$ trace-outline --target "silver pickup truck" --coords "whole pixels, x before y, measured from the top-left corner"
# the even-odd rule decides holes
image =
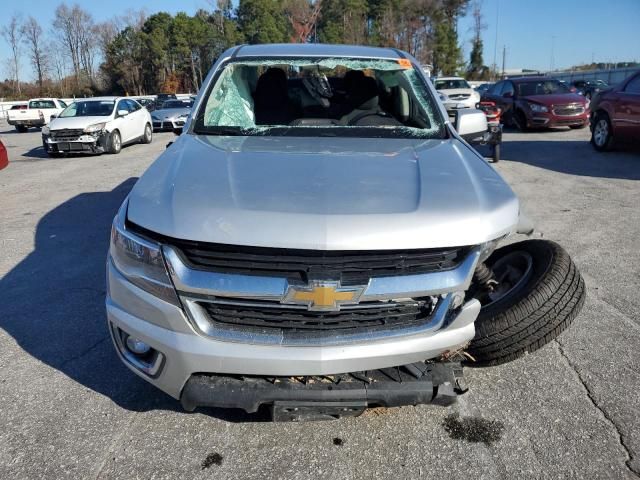
[[[114,219],[107,265],[108,292],[106,301],[108,324],[118,355],[132,371],[179,401],[187,411],[206,406],[240,408],[248,412],[269,408],[275,420],[302,420],[358,415],[368,407],[432,403],[447,404],[466,391],[462,367],[502,364],[540,348],[561,333],[580,311],[585,295],[584,281],[566,252],[554,242],[536,239],[514,242],[514,235],[532,233],[532,226],[521,213],[518,199],[498,173],[462,137],[487,130],[485,114],[475,110],[460,111],[453,126],[436,94],[414,58],[399,50],[331,45],[241,45],[222,54],[207,77],[181,134],[140,178]]]

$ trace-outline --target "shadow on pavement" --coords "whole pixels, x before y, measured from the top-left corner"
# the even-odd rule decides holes
[[[610,152],[597,152],[588,141],[566,140],[560,138],[556,140],[508,140],[502,144],[502,161],[514,161],[562,173],[580,176],[620,179],[640,180],[640,147],[629,144],[617,146],[615,150]],[[559,158],[558,149],[562,150],[563,156]]]
[[[136,178],[130,178],[111,191],[83,193],[61,204],[46,214],[37,225],[34,250],[0,280],[0,327],[10,335],[25,352],[82,385],[113,400],[118,405],[133,412],[157,409],[182,411],[179,403],[131,373],[117,357],[107,330],[105,307],[105,265],[111,223],[116,211],[135,183]],[[254,420],[243,412],[206,410],[208,414],[230,421]]]

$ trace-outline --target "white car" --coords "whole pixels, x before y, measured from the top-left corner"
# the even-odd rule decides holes
[[[76,152],[82,152],[101,153],[106,152],[115,154],[119,153],[123,145],[140,141],[144,143],[151,143],[153,132],[151,117],[147,109],[131,98],[111,97],[100,97],[78,100],[62,111],[58,117],[52,120],[48,128],[44,127],[42,131],[43,146],[50,156],[57,156],[63,153]]]
[[[433,81],[436,89],[441,94],[441,99],[447,110],[463,108],[476,108],[476,104],[480,101],[480,95],[466,80],[461,77],[439,77]]]

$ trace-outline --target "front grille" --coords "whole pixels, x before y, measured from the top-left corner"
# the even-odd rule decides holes
[[[191,267],[215,272],[283,277],[293,281],[307,282],[314,279],[333,280],[340,280],[343,285],[366,284],[370,278],[425,273],[447,270],[457,267],[469,251],[468,247],[435,248],[431,249],[362,251],[329,251],[236,246],[177,240],[171,240],[171,244],[178,249],[182,257]]]
[[[253,329],[260,331],[276,329],[292,333],[301,332],[346,330],[350,331],[385,329],[400,326],[404,327],[423,322],[429,318],[433,309],[431,298],[397,302],[371,302],[343,308],[342,310],[333,312],[322,312],[308,311],[304,308],[272,302],[230,302],[224,301],[200,302],[200,306],[204,308],[210,321],[218,327],[240,327],[244,330]]]
[[[554,115],[561,116],[572,116],[584,114],[585,110],[584,105],[576,103],[577,104],[555,105],[552,110]]]
[[[452,94],[454,95],[449,95],[449,98],[453,100],[462,100],[466,99],[470,97],[470,94]]]
[[[82,134],[84,133],[82,129],[62,129],[60,130],[51,130],[50,133],[51,139],[55,141],[77,141]]]

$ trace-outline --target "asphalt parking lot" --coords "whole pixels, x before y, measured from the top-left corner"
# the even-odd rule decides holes
[[[192,414],[182,412],[178,403],[134,376],[117,359],[106,330],[104,264],[112,216],[136,180],[172,138],[172,134],[157,134],[152,144],[125,147],[120,154],[49,159],[40,146],[40,132],[17,134],[5,123],[0,123],[0,136],[8,149],[11,164],[0,173],[0,460],[0,478],[301,478],[317,479],[424,478],[635,478],[640,470],[640,238],[640,152],[636,149],[599,154],[588,144],[589,130],[506,133],[501,162],[495,167],[507,178],[546,238],[560,242],[574,258],[585,279],[589,294],[581,315],[563,336],[537,353],[501,367],[466,370],[470,391],[453,407],[423,406],[371,411],[358,418],[319,423],[275,424],[234,412],[206,409]]]

